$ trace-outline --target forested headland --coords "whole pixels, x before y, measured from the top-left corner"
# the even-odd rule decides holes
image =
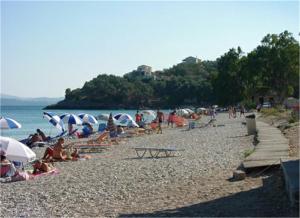
[[[284,31],[283,33],[266,35],[255,49],[247,54],[244,53],[240,47],[232,48],[220,57],[213,61],[201,61],[197,63],[180,63],[168,69],[160,71],[153,72],[154,76],[146,77],[140,74],[136,71],[129,72],[122,77],[113,75],[101,74],[92,80],[85,83],[83,87],[72,90],[67,88],[65,92],[65,99],[54,105],[50,105],[45,108],[50,109],[126,109],[149,108],[174,108],[186,105],[203,106],[212,104],[216,104],[224,106],[238,104],[243,104],[247,107],[253,107],[257,102],[257,98],[261,97],[271,96],[276,103],[281,103],[286,97],[291,96],[299,98],[299,43],[290,32]]]

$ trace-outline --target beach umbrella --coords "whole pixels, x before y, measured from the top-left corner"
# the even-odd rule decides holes
[[[55,114],[51,112],[43,112],[43,117],[48,119],[51,124],[63,132],[64,130],[64,126],[63,122],[58,115]]]
[[[194,112],[194,111],[188,108],[183,109],[189,113],[189,114],[193,114]]]
[[[119,122],[124,125],[129,126],[139,127],[139,126],[129,114],[125,114],[121,115],[118,119],[118,123]]]
[[[21,124],[14,120],[10,118],[1,117],[0,120],[0,129],[6,129],[21,128]]]
[[[148,115],[154,116],[155,117],[156,116],[156,112],[152,110],[143,110],[141,113]]]
[[[189,115],[189,112],[187,110],[183,109],[180,109],[176,111],[176,115],[177,114],[180,116]]]
[[[114,116],[112,117],[117,120],[125,113],[119,113]]]
[[[101,114],[96,117],[98,121],[99,120],[104,121],[108,121],[110,115],[108,114]],[[113,121],[116,122],[117,121],[113,116]]]
[[[79,125],[83,124],[82,123],[82,121],[77,115],[73,114],[69,114],[67,113],[62,115],[61,114],[60,119],[65,123]]]
[[[36,155],[30,148],[18,141],[12,138],[0,136],[0,150],[6,154],[7,159],[11,161],[26,162],[30,162],[36,159]]]
[[[141,112],[143,115],[146,123],[150,123],[152,121],[156,118],[156,113],[152,110],[145,110]]]
[[[92,124],[97,124],[98,122],[94,116],[89,114],[82,113],[78,115],[82,120],[84,122]]]
[[[110,132],[113,132],[117,130],[115,125],[113,119],[112,113],[110,113],[109,118],[107,122],[107,127]]]

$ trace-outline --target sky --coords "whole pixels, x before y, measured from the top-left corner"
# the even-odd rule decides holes
[[[105,2],[97,1],[86,2],[76,1],[14,1],[1,1],[1,93],[25,97],[63,97],[67,88],[80,88],[88,81],[100,74],[112,74],[121,76],[135,69],[140,65],[149,65],[155,70],[163,70],[181,62],[187,56],[196,56],[202,60],[214,60],[222,55],[231,48],[240,46],[245,53],[249,52],[259,45],[263,37],[269,33],[279,34],[285,30],[293,33],[295,38],[299,38],[299,1],[269,1],[265,2],[257,1],[228,1],[208,2],[202,1],[182,2],[158,1],[152,2],[134,1],[130,2],[122,1]]]

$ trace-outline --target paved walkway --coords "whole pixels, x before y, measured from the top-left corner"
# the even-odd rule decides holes
[[[268,124],[263,122],[258,121],[256,122],[257,132],[258,130],[257,138],[259,142],[255,147],[255,151],[249,156],[244,160],[243,164],[245,169],[268,166],[273,165],[279,165],[281,158],[287,159],[289,156],[289,141],[282,135],[280,130]]]

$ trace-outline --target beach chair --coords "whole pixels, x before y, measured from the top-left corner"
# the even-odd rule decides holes
[[[87,144],[99,144],[103,143],[108,140],[109,132],[107,131],[102,132],[96,139],[91,139],[87,141]]]
[[[88,144],[73,144],[72,147],[76,149],[79,149],[79,152],[82,153],[91,153],[102,152],[102,151],[107,149],[113,144],[109,143],[105,143],[95,144],[97,143],[90,144],[86,143]]]
[[[103,132],[105,131],[107,127],[106,123],[100,123],[98,128],[98,132],[102,133]]]
[[[177,152],[182,151],[184,151],[184,149],[168,148],[162,148],[144,147],[134,147],[136,148],[132,148],[136,151],[136,153],[139,158],[143,158],[147,152],[148,151],[150,155],[150,157],[155,158],[161,157],[160,156],[160,154],[165,154],[165,157],[175,157]]]

